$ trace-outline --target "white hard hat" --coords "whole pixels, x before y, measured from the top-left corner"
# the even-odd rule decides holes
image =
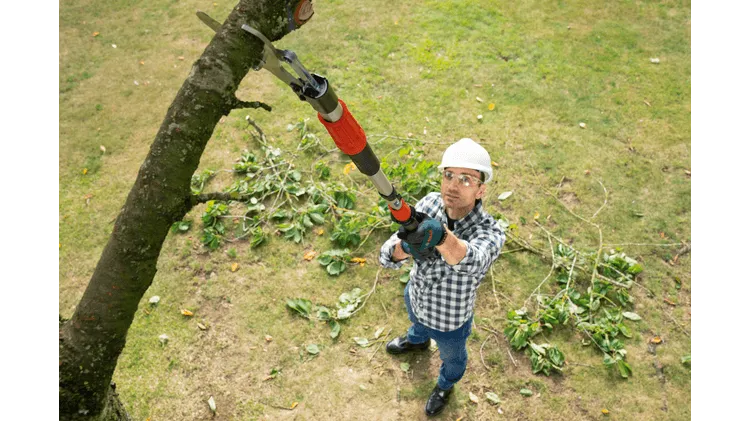
[[[463,138],[449,146],[443,154],[442,161],[438,167],[439,169],[443,169],[447,167],[453,167],[473,169],[479,171],[484,174],[484,183],[490,182],[493,172],[489,153],[479,144],[469,138]]]

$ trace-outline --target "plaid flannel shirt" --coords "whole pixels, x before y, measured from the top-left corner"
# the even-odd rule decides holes
[[[432,255],[422,261],[415,261],[410,273],[410,280],[408,284],[411,307],[418,320],[426,326],[444,332],[455,330],[461,326],[472,316],[478,287],[493,262],[499,255],[505,240],[505,235],[496,222],[494,218],[484,211],[480,200],[470,213],[460,220],[455,221],[453,233],[467,245],[467,252],[465,257],[455,265],[449,265],[435,248]],[[415,205],[415,209],[426,214],[442,223],[447,224],[447,218],[441,194],[436,192],[427,195]],[[392,255],[396,245],[401,241],[394,233],[382,246],[379,259],[382,267],[399,269],[408,259],[397,262],[392,261]]]

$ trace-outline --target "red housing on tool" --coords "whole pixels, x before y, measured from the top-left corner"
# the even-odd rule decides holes
[[[326,128],[338,148],[347,155],[355,155],[361,152],[366,147],[367,142],[365,133],[357,121],[349,111],[345,103],[340,98],[338,103],[342,106],[343,112],[342,116],[337,122],[328,122],[318,113],[319,120]]]
[[[408,221],[411,217],[411,210],[408,204],[401,198],[401,205],[400,209],[394,210],[389,204],[389,208],[394,218],[398,221],[404,223]]]

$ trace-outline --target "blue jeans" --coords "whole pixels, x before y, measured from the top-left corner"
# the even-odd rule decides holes
[[[427,327],[418,321],[411,308],[407,286],[404,296],[407,312],[412,325],[408,330],[407,337],[408,341],[415,344],[423,343],[432,338],[437,343],[442,362],[437,383],[441,389],[446,390],[450,388],[463,377],[466,369],[468,358],[466,343],[472,329],[473,316],[458,329],[447,332],[443,332]]]

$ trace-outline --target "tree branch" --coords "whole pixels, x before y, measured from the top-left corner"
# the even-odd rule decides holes
[[[369,298],[374,292],[376,288],[382,268],[383,267],[379,267],[378,271],[376,274],[375,280],[373,284],[373,286],[369,293],[367,294],[363,303],[350,314],[350,317],[354,315],[356,313],[363,308]]]
[[[259,142],[260,142],[262,146],[267,146],[266,139],[265,135],[260,127],[252,120],[248,117],[246,117],[246,121],[248,122],[248,125],[252,125],[255,128],[259,135]]]
[[[240,195],[235,192],[228,193],[220,192],[213,192],[197,195],[191,196],[191,208],[199,204],[208,202],[212,200],[217,201],[241,201],[245,198],[252,197],[249,195]]]
[[[117,361],[125,345],[127,333],[142,297],[152,284],[163,243],[173,222],[182,218],[194,202],[190,190],[191,177],[197,169],[204,150],[228,103],[245,107],[255,104],[237,100],[235,92],[250,69],[262,59],[263,42],[240,28],[246,22],[274,42],[304,23],[292,19],[289,12],[305,0],[283,2],[275,0],[240,0],[192,67],[189,76],[181,86],[168,110],[120,213],[87,287],[70,320],[59,327],[59,420],[100,420],[108,403],[106,399]]]
[[[262,108],[268,112],[272,111],[272,107],[262,102],[256,101],[252,101],[250,102],[241,100],[236,97],[232,97],[226,105],[224,115],[228,115],[233,109],[260,108]]]
[[[604,202],[603,203],[599,209],[592,215],[591,219],[594,219],[601,210],[606,206],[608,197],[608,192],[606,188],[600,180],[597,180],[603,189],[605,194]]]
[[[548,274],[532,292],[528,298],[524,302],[524,308],[528,302],[541,287],[549,278],[553,274],[555,267],[554,255],[554,251],[551,239],[549,232],[547,236],[550,247],[552,259],[552,262],[550,270]],[[572,269],[571,272],[572,274]]]

